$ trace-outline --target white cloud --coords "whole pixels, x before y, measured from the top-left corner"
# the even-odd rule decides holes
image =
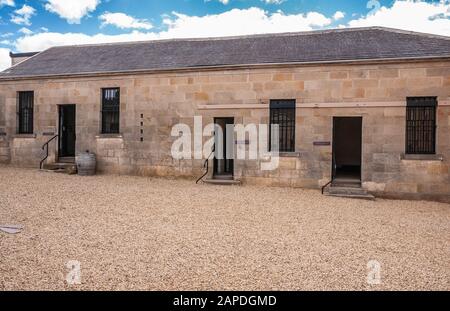
[[[0,71],[1,71],[11,66],[11,59],[9,55],[9,50],[4,48],[0,48]]]
[[[14,35],[14,33],[9,32],[7,33],[0,34],[0,37],[3,38],[10,37]]]
[[[17,39],[15,43],[16,50],[22,52],[39,51],[53,46],[64,45],[151,40],[159,39],[201,37],[210,37],[267,33],[291,32],[325,28],[330,26],[336,16],[328,17],[315,11],[302,14],[286,14],[281,11],[269,13],[259,8],[250,8],[248,9],[234,9],[220,14],[201,16],[190,16],[174,12],[170,15],[165,16],[163,22],[167,29],[161,32],[141,31],[136,30],[130,33],[117,35],[108,35],[102,34],[88,35],[80,33],[59,33],[53,32],[37,33]],[[397,0],[390,9],[382,8],[372,16],[356,19],[347,24],[340,24],[338,28],[375,25],[379,25],[425,32],[450,35],[450,22],[447,11],[450,6],[448,1],[433,4],[419,1],[409,1]]]
[[[16,24],[21,25],[27,25],[27,26],[31,25],[31,24],[30,20],[33,15],[35,15],[36,11],[33,7],[26,5],[22,5],[24,6],[20,9],[15,10],[11,17],[10,21]]]
[[[134,31],[128,34],[112,35],[99,34],[93,35],[88,35],[80,33],[57,33],[53,32],[39,33],[29,36],[19,38],[16,42],[16,49],[23,52],[38,51],[54,46],[62,45],[119,42],[149,40],[173,38],[210,37],[254,34],[312,30],[312,29],[329,25],[333,20],[317,12],[311,12],[304,14],[299,14],[287,15],[280,11],[275,13],[271,14],[259,8],[250,8],[248,9],[235,9],[216,15],[207,15],[202,17],[185,15],[179,13],[173,12],[171,16],[166,16],[163,22],[167,30],[160,32],[148,32]]]
[[[14,7],[15,5],[15,4],[14,0],[0,0],[0,7],[5,6],[9,6]]]
[[[148,20],[144,19],[137,19],[131,16],[127,15],[123,13],[114,13],[106,12],[98,17],[102,22],[102,26],[111,25],[115,26],[122,29],[143,29],[148,30],[154,27],[152,25]]]
[[[1,42],[0,40],[0,44],[5,45],[13,46],[14,44],[14,42],[9,40],[2,40]]]
[[[271,14],[259,8],[250,8],[248,9],[233,9],[224,13],[215,15],[207,15],[202,17],[190,16],[174,12],[175,18],[165,18],[163,22],[169,29],[165,32],[160,33],[161,36],[173,38],[192,37],[210,37],[219,36],[242,35],[264,33],[270,33],[311,30],[315,27],[323,27],[331,24],[331,19],[317,12],[311,12],[304,14],[297,14],[287,15],[280,11]]]
[[[80,33],[65,33],[45,32],[39,33],[29,36],[22,37],[16,40],[15,44],[16,50],[23,52],[41,51],[50,47],[55,46],[82,44],[112,43],[117,42],[138,41],[156,39],[155,33],[145,33],[137,31],[133,31],[132,33],[117,35],[106,35],[104,34],[88,35]]]
[[[34,34],[32,33],[34,32],[29,29],[25,27],[21,27],[23,28],[19,29],[19,32],[25,35],[29,35]]]
[[[400,0],[396,0],[392,7],[388,8],[383,6],[378,10],[371,14],[349,22],[347,26],[354,27],[377,26],[382,26],[429,33],[444,35],[450,36],[450,1],[446,0],[442,0],[434,3],[422,1]]]
[[[79,24],[81,19],[85,16],[90,12],[94,11],[100,2],[100,0],[47,0],[47,3],[45,5],[46,10],[47,10],[58,15],[62,18],[67,20],[68,23],[73,24]]]
[[[261,1],[266,3],[267,4],[280,4],[286,1],[287,0],[261,0]],[[218,0],[216,1],[220,2],[225,5],[229,4],[230,0]],[[214,0],[205,0],[205,2],[209,2]]]
[[[339,20],[345,17],[345,13],[341,11],[337,11],[333,16],[334,21],[335,20]]]
[[[229,0],[216,0],[218,1],[225,5],[227,5],[229,2]],[[205,2],[208,2],[213,0],[205,0]]]
[[[287,0],[260,0],[266,3],[267,4],[280,4],[286,1]]]

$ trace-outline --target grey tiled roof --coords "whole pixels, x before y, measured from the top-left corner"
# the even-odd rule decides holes
[[[0,78],[44,76],[143,71],[164,70],[218,66],[249,65],[279,63],[299,63],[348,61],[374,59],[446,57],[450,57],[450,37],[428,35],[378,27],[347,29],[235,37],[206,39],[184,39],[108,44],[53,47],[1,73]]]

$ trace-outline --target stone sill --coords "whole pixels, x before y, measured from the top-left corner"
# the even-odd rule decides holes
[[[14,138],[18,138],[19,139],[23,138],[26,139],[34,139],[38,136],[35,134],[16,134],[12,137]]]
[[[301,156],[301,152],[279,152],[278,155],[279,157],[288,158],[298,158]],[[268,152],[264,152],[266,153],[262,154],[262,157],[272,157],[276,155],[275,152],[270,152],[270,151]]]
[[[121,134],[98,134],[100,135],[96,135],[96,139],[122,139],[123,137],[123,135]]]
[[[279,155],[281,157],[285,157],[296,158],[300,157],[301,153],[299,152],[280,152]]]
[[[425,161],[444,161],[444,157],[443,155],[435,154],[402,154],[401,156],[401,160],[406,160]]]

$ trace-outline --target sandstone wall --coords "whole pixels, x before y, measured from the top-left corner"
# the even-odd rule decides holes
[[[171,135],[172,126],[178,123],[193,125],[193,115],[203,116],[203,125],[213,121],[214,117],[235,117],[235,123],[269,123],[269,99],[297,99],[296,153],[284,154],[278,170],[265,172],[260,170],[259,160],[235,161],[235,176],[249,183],[319,188],[331,178],[331,146],[314,146],[314,141],[332,141],[332,116],[363,116],[363,186],[373,192],[391,196],[408,197],[448,197],[450,190],[449,168],[450,146],[450,61],[413,63],[391,63],[376,65],[347,65],[193,72],[81,78],[49,79],[22,81],[0,82],[0,133],[3,129],[7,136],[0,136],[0,161],[16,165],[37,167],[43,154],[41,147],[58,128],[57,104],[77,104],[77,152],[89,150],[97,153],[100,170],[104,172],[163,176],[168,175],[192,177],[201,175],[203,160],[173,160],[170,151],[174,139]],[[404,160],[406,100],[407,96],[438,96],[437,152],[444,160]],[[120,135],[100,135],[101,89],[105,87],[121,87],[121,102]],[[16,91],[35,90],[35,135],[16,135]],[[52,157],[56,157],[57,147],[54,142],[49,149]]]

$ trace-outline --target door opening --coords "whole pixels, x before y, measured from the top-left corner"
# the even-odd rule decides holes
[[[227,131],[227,124],[229,129],[231,127],[228,125],[234,125],[234,118],[215,118],[214,121],[216,130],[215,131],[215,145],[214,168],[214,179],[233,179],[234,173],[234,131]]]
[[[332,165],[333,171],[333,180],[336,182],[352,182],[361,183],[362,142],[362,117],[333,117],[333,161]]]
[[[76,105],[59,105],[59,145],[58,156],[59,158],[66,157],[75,157],[76,127]]]

